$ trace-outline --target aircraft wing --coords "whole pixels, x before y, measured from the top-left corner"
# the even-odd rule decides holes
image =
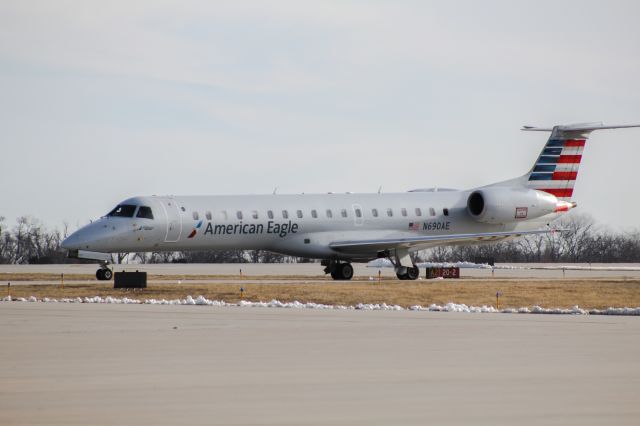
[[[543,229],[545,230],[525,231],[508,231],[484,233],[451,234],[445,235],[426,235],[411,237],[373,239],[371,240],[358,240],[336,241],[329,244],[329,247],[337,251],[347,253],[364,253],[402,248],[410,249],[422,246],[426,247],[429,246],[443,245],[464,242],[470,243],[477,242],[494,241],[511,237],[517,237],[528,235],[543,234],[563,230],[553,229]]]

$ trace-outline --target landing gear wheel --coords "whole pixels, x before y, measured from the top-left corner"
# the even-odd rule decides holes
[[[104,280],[111,280],[112,278],[112,271],[109,269],[105,269],[101,268],[96,271],[96,276],[97,280],[103,281]]]
[[[404,267],[398,267],[396,270],[396,275],[399,280],[406,280],[408,279],[407,274],[407,270],[410,268]]]
[[[408,267],[407,269],[406,278],[404,279],[411,280],[416,280],[419,276],[420,272],[418,267],[416,266],[412,267]]]
[[[331,276],[334,280],[351,280],[354,273],[352,265],[349,263],[340,263],[336,261],[331,263],[325,271],[328,272],[327,269],[330,268],[330,272]]]
[[[411,267],[401,267],[403,266],[396,268],[396,274],[399,280],[416,280],[419,276],[419,272],[420,274],[419,268],[415,266]]]
[[[113,274],[111,270],[109,269],[105,269],[104,268],[103,273],[104,280],[106,280],[108,281],[112,279]]]
[[[340,265],[339,264],[341,279],[346,280],[351,280],[353,276],[354,272],[352,265],[349,263],[345,263]]]

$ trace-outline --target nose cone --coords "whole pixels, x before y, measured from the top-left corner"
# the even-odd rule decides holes
[[[80,248],[79,245],[78,231],[76,231],[62,241],[61,246],[63,249],[70,250],[77,250]]]
[[[106,246],[113,236],[110,233],[111,228],[107,227],[105,222],[101,219],[83,227],[70,235],[61,243],[61,247],[68,250],[91,250],[100,251],[106,248]]]
[[[69,250],[86,250],[96,241],[97,237],[95,229],[92,225],[88,225],[73,233],[69,236],[61,243],[61,248]]]

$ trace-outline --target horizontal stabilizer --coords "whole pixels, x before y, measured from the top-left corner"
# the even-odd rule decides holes
[[[589,131],[609,129],[627,128],[640,127],[640,124],[622,125],[605,125],[601,123],[583,123],[567,125],[560,125],[553,127],[543,127],[525,126],[520,130],[527,131],[552,131],[556,128],[561,131]]]

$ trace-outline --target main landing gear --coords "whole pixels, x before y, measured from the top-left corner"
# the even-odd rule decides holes
[[[418,266],[406,267],[401,266],[396,268],[396,274],[399,280],[416,280],[419,276],[420,272]]]
[[[405,249],[395,249],[392,254],[390,251],[385,253],[387,258],[390,260],[394,267],[398,279],[403,280],[416,280],[419,276],[420,271],[418,267],[414,265],[409,254],[409,251]],[[413,266],[402,266],[408,264]]]
[[[321,264],[326,267],[324,268],[325,273],[330,273],[332,278],[335,280],[351,280],[353,276],[354,272],[352,265],[348,262],[341,262],[334,260],[323,260]]]

